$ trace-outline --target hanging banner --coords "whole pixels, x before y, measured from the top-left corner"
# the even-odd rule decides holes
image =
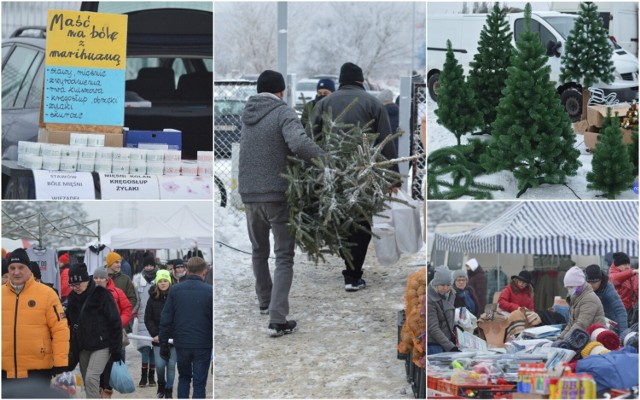
[[[36,200],[95,200],[95,191],[93,178],[91,172],[69,172],[38,170],[33,170],[35,188]]]
[[[149,200],[156,200],[160,198],[158,187],[158,180],[156,175],[133,175],[125,174],[99,173],[100,186],[101,190],[101,198],[104,200],[123,199],[130,200],[138,199]]]
[[[49,10],[47,26],[43,119],[45,123],[100,125],[124,126],[124,104],[127,31],[127,15],[55,10]]]
[[[169,176],[163,175],[157,177],[160,185],[160,199],[196,199],[213,200],[213,195],[212,187],[213,185],[213,178],[210,176]]]

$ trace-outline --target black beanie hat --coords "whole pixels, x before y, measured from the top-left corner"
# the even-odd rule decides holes
[[[33,261],[29,263],[29,266],[31,271],[34,276],[34,278],[40,280],[42,276],[41,274],[40,267],[38,263],[34,261]]]
[[[362,70],[359,66],[350,62],[346,62],[348,63],[343,64],[340,71],[339,79],[339,83],[344,84],[342,83],[359,82],[364,82],[364,78]]]
[[[271,70],[265,70],[259,75],[257,82],[257,92],[260,93],[266,92],[271,93],[277,93],[281,92],[285,90],[285,82],[283,76],[279,72]]]
[[[143,267],[147,266],[148,265],[156,266],[155,258],[153,256],[149,255],[143,258]]]
[[[69,284],[76,283],[85,282],[89,281],[89,275],[87,269],[86,263],[79,263],[71,266],[69,270],[68,281]]]
[[[617,252],[613,254],[613,262],[615,266],[625,265],[626,264],[630,264],[630,259],[628,255],[623,252]]]
[[[21,248],[19,248],[10,253],[12,254],[11,255],[8,260],[8,264],[19,263],[29,267],[30,263],[30,260],[25,250]]]
[[[602,278],[602,274],[601,270],[599,266],[595,264],[594,264],[587,266],[585,270],[585,274],[586,282],[599,282]]]

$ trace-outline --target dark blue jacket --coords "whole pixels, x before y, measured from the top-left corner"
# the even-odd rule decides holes
[[[200,349],[213,347],[213,287],[205,283],[198,275],[188,275],[185,281],[171,287],[167,300],[161,314],[159,339],[160,343],[167,343],[169,338],[174,338],[174,345],[177,349],[184,348]]]
[[[599,288],[599,290],[595,291],[603,306],[605,317],[614,321],[618,324],[617,333],[620,333],[628,328],[627,313],[621,299],[612,283],[602,280],[603,284],[606,283],[606,286]]]

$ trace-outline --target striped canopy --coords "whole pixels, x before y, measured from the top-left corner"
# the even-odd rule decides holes
[[[499,253],[553,255],[604,255],[610,252],[624,252],[631,256],[638,256],[638,201],[574,201],[558,202],[522,201],[494,221],[471,231],[452,234],[435,234],[435,245],[437,249],[465,253]]]

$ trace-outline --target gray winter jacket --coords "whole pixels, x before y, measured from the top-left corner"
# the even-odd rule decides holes
[[[331,109],[333,120],[357,98],[357,103],[345,113],[343,120],[344,123],[363,126],[371,121],[374,121],[370,127],[371,132],[379,133],[376,144],[381,142],[384,138],[392,133],[388,115],[381,101],[368,93],[362,88],[355,85],[341,85],[337,91],[319,101],[313,109],[311,121],[313,121],[313,129],[315,136],[321,133],[323,124],[322,117],[323,113],[327,112]],[[397,150],[392,140],[383,149],[382,154],[388,159],[393,159],[397,158]],[[398,171],[398,167],[396,163],[391,169]]]
[[[559,337],[564,338],[572,329],[579,328],[586,331],[588,327],[594,324],[600,324],[604,325],[606,322],[602,303],[589,284],[585,282],[582,292],[578,295],[570,296],[569,321],[565,328],[562,332]]]
[[[261,93],[249,98],[242,119],[243,124],[241,132],[239,160],[238,190],[244,203],[269,202],[277,202],[286,201],[287,182],[280,174],[285,173],[288,162],[287,157],[294,155],[306,161],[323,154],[322,149],[313,142],[306,133],[295,112],[286,103],[276,96],[269,93]]]
[[[455,296],[455,292],[452,288],[447,294],[446,299],[442,298],[431,285],[427,285],[427,342],[441,345],[445,351],[449,351],[456,346],[455,340],[454,325],[455,309],[454,304]]]

